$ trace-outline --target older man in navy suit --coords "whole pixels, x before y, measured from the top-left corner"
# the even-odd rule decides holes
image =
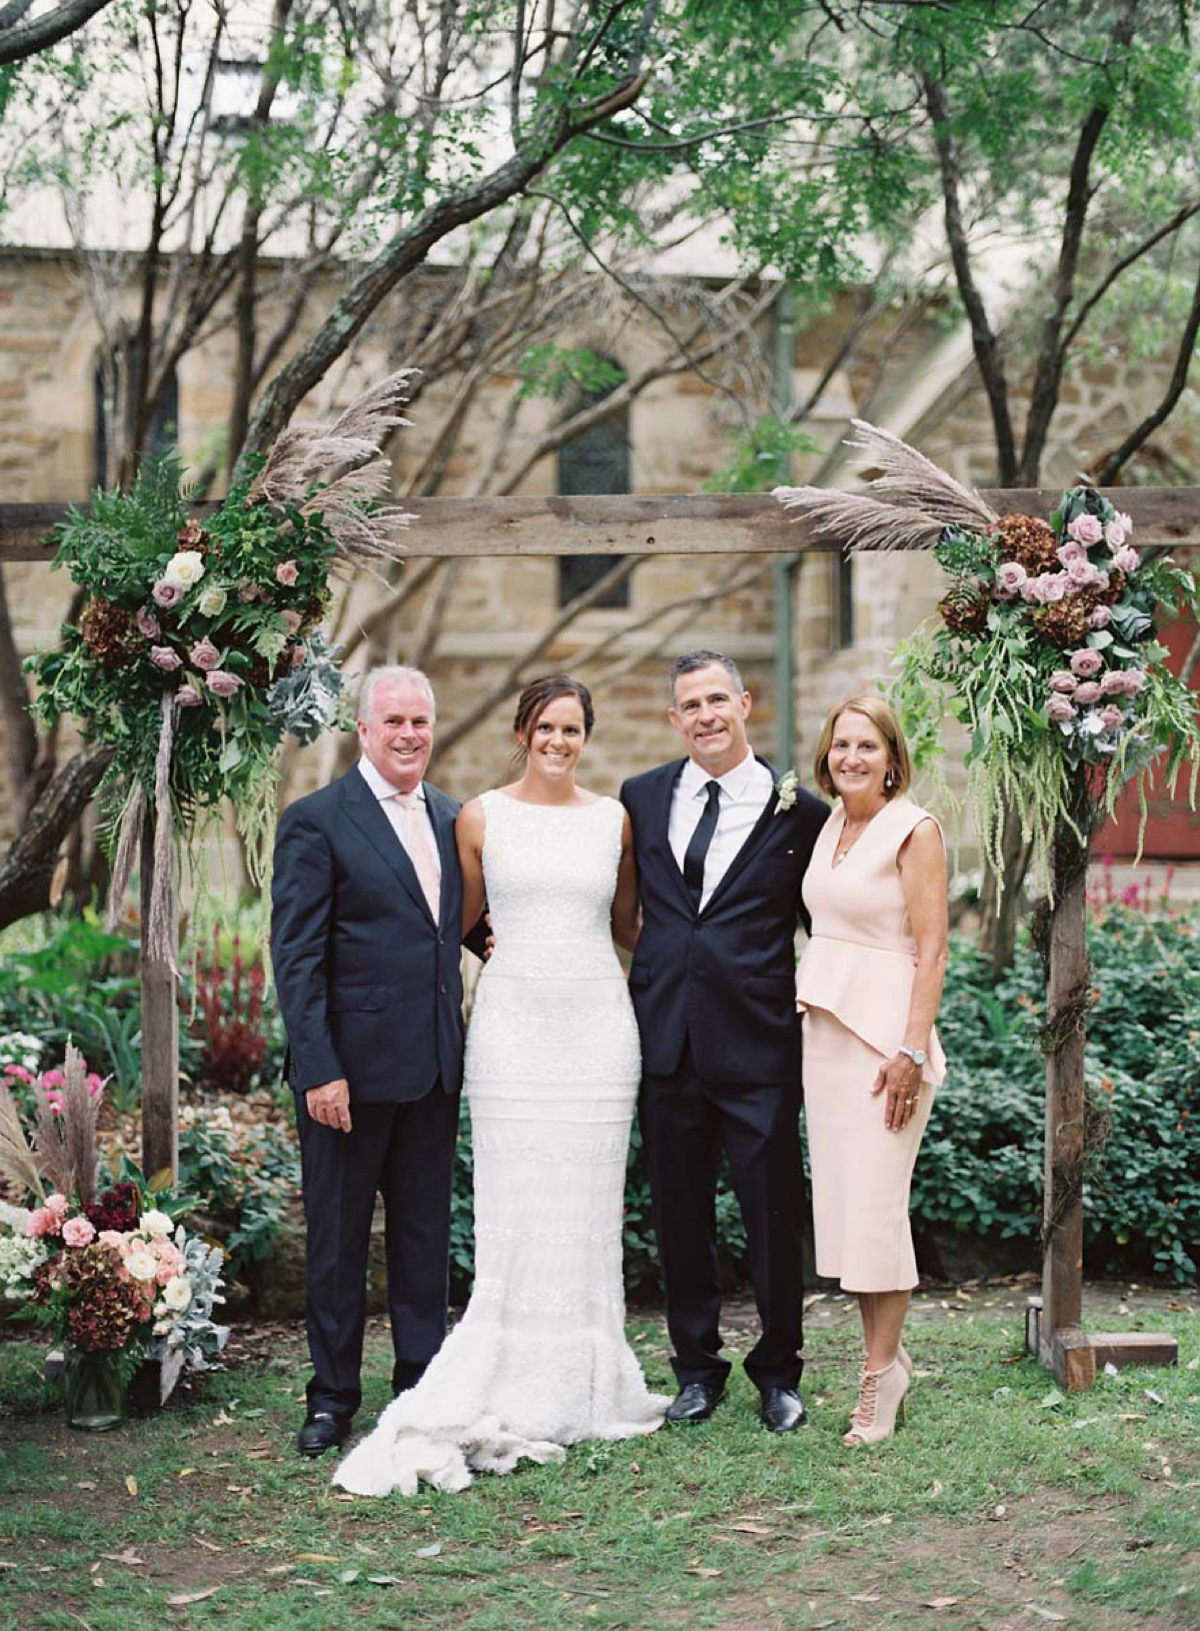
[[[805,1420],[799,1392],[802,1306],[801,1223],[804,1184],[799,1142],[800,1029],[795,1006],[794,937],[805,918],[800,886],[827,807],[751,752],[745,727],[752,703],[734,662],[718,653],[701,650],[680,658],[673,667],[671,720],[689,755],[625,782],[621,795],[633,824],[643,921],[629,982],[642,1042],[643,1078],[639,1108],[679,1394],[666,1413],[671,1423],[706,1420],[723,1394],[729,1363],[720,1356],[715,1200],[719,1163],[724,1153],[746,1229],[749,1265],[763,1332],[744,1364],[761,1393],[761,1420],[773,1432],[791,1432]]]
[[[367,1261],[375,1194],[384,1196],[389,1307],[394,1348],[393,1392],[412,1386],[440,1346],[446,1327],[451,1190],[462,1071],[463,1033],[460,963],[462,888],[453,833],[458,803],[422,780],[434,740],[435,700],[427,678],[414,668],[386,667],[369,672],[360,689],[357,726],[363,757],[344,777],[287,808],[278,827],[273,878],[272,961],[289,1047],[287,1078],[296,1095],[307,1231],[307,1326],[313,1370],[298,1448],[314,1456],[343,1441],[359,1404]]]

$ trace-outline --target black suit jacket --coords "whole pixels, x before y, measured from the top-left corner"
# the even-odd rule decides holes
[[[271,959],[289,1047],[288,1081],[298,1093],[344,1076],[353,1102],[406,1102],[422,1097],[439,1078],[446,1093],[461,1087],[463,1048],[462,991],[460,963],[462,884],[453,831],[458,803],[426,782],[424,788],[441,860],[440,919],[435,924],[411,861],[380,804],[356,767],[339,780],[291,805],[282,815],[277,833],[272,890]]]
[[[768,1083],[796,1079],[800,1061],[800,1031],[795,1006],[795,934],[798,921],[808,926],[800,885],[828,809],[821,800],[800,788],[791,809],[778,810],[775,794],[702,911],[697,912],[669,843],[669,820],[674,789],[687,761],[681,759],[626,781],[620,794],[633,826],[643,914],[642,928],[630,974],[630,987],[641,1036],[644,1073],[669,1076],[677,1067],[688,1040],[698,1072],[713,1081]]]

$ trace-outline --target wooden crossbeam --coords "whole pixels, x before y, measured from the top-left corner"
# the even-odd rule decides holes
[[[399,537],[409,558],[543,557],[598,554],[671,555],[788,554],[799,551],[834,551],[839,542],[816,534],[810,522],[790,517],[769,494],[556,496],[507,498],[440,498],[403,500],[416,519]],[[1120,509],[1132,515],[1135,544],[1200,549],[1200,488],[1111,488],[1102,491]],[[50,533],[69,511],[66,504],[0,504],[0,562],[52,559]],[[997,512],[1049,516],[1061,496],[1059,489],[984,489],[980,494]],[[204,501],[189,508],[201,522],[216,505]]]

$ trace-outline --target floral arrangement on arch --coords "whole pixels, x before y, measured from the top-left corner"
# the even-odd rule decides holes
[[[261,882],[269,857],[275,752],[287,732],[306,743],[339,718],[342,677],[319,625],[330,604],[330,572],[341,563],[365,563],[402,554],[391,533],[412,518],[381,500],[389,468],[380,445],[405,420],[398,409],[408,393],[411,371],[404,369],[356,399],[332,426],[289,428],[203,523],[189,517],[176,458],[146,461],[130,493],[95,493],[89,513],[73,512],[61,526],[55,566],[65,566],[87,598],[76,626],[64,626],[60,648],[31,657],[25,665],[41,686],[33,711],[47,728],[66,713],[79,719],[87,740],[109,746],[114,755],[103,785],[118,811],[112,901],[117,907],[136,856],[146,811],[155,811],[156,862],[149,938],[165,958],[175,830],[191,833],[198,816],[230,798],[246,843],[252,877]]]
[[[1038,868],[1045,873],[1054,838],[1065,822],[1083,842],[1090,834],[1077,829],[1111,813],[1123,785],[1136,778],[1145,820],[1145,780],[1160,764],[1172,792],[1182,765],[1189,763],[1192,801],[1200,768],[1200,727],[1195,694],[1167,668],[1167,649],[1156,640],[1156,617],[1181,605],[1198,608],[1193,577],[1164,558],[1143,557],[1131,542],[1132,522],[1095,489],[1081,485],[1066,491],[1049,520],[1018,514],[1002,515],[895,436],[856,419],[857,440],[874,472],[868,494],[801,488],[776,488],[780,502],[809,516],[821,531],[835,530],[856,549],[930,546],[951,581],[938,606],[940,622],[902,642],[893,696],[919,748],[940,749],[941,724],[948,711],[966,727],[968,785],[981,842],[998,875],[1002,875],[1001,841],[1007,814],[1016,811]]]
[[[62,1072],[61,1107],[54,1108],[40,1080],[34,1083],[36,1110],[32,1140],[28,1139],[12,1092],[0,1083],[0,1173],[35,1203],[27,1208],[0,1202],[0,1296],[18,1305],[18,1314],[46,1326],[67,1354],[107,1355],[127,1381],[145,1359],[160,1363],[160,1398],[165,1403],[185,1367],[204,1369],[225,1344],[228,1329],[213,1322],[213,1307],[222,1301],[220,1270],[224,1254],[177,1221],[170,1198],[128,1178],[101,1188],[97,1178],[96,1129],[99,1096],[92,1092],[81,1055],[69,1043]]]

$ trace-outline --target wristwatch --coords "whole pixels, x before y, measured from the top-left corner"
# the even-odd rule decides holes
[[[927,1054],[923,1049],[910,1047],[906,1045],[901,1045],[898,1051],[906,1056],[919,1068],[923,1067],[927,1061]]]

